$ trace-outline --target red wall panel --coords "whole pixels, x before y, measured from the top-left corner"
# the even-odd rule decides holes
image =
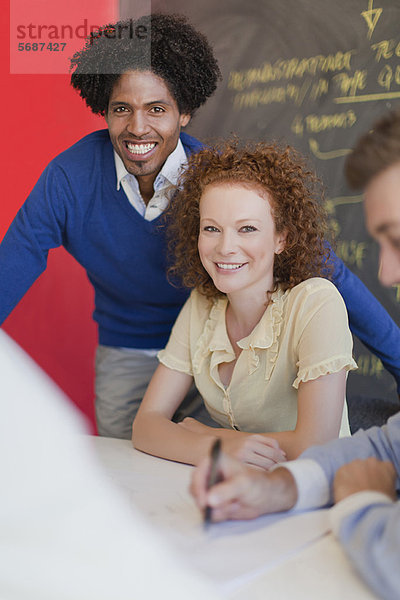
[[[45,166],[53,157],[89,132],[105,126],[103,119],[93,115],[70,85],[68,74],[39,74],[38,61],[30,73],[10,74],[10,43],[12,53],[17,42],[15,30],[16,18],[22,18],[15,9],[10,31],[10,16],[5,9],[2,14],[0,65],[2,77],[2,128],[1,173],[2,191],[0,209],[0,240],[5,235],[6,230]],[[82,268],[62,248],[50,252],[47,270],[35,283],[4,324],[4,328],[45,370],[83,411],[93,424],[93,359],[97,333],[91,315],[93,308],[93,291]],[[102,24],[113,20],[117,15],[117,4],[116,0],[76,1],[66,3],[68,12],[57,16],[71,23],[81,23],[85,17],[91,23]],[[34,4],[36,12],[35,23],[39,24],[45,10],[54,11],[60,3],[38,0]],[[35,60],[41,59],[37,53]],[[16,5],[11,5],[12,12]]]

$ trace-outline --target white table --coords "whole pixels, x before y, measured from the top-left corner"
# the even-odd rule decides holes
[[[354,572],[337,542],[329,532],[326,511],[317,511],[289,516],[275,515],[265,516],[254,521],[216,524],[204,530],[201,516],[188,491],[192,467],[153,457],[134,450],[130,441],[108,438],[92,437],[94,449],[107,474],[129,499],[143,514],[191,567],[202,574],[217,586],[221,597],[237,600],[264,600],[267,596],[276,600],[321,600],[333,600],[347,598],[354,600],[372,600],[376,598]]]

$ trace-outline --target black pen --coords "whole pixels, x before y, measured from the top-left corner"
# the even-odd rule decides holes
[[[211,448],[211,466],[209,475],[207,483],[207,489],[209,489],[221,480],[218,471],[218,463],[221,450],[221,438],[216,438]],[[207,527],[211,522],[212,507],[206,505],[204,512],[204,526]]]

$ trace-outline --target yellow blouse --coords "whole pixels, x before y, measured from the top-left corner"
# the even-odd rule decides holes
[[[272,294],[271,301],[262,317],[249,336],[239,340],[238,345],[242,350],[236,362],[230,382],[226,390],[219,377],[218,364],[235,360],[235,354],[226,330],[225,314],[228,302],[226,296],[210,300],[194,290],[183,307],[173,328],[166,348],[158,353],[159,360],[167,367],[192,375],[199,391],[212,418],[222,426],[250,432],[274,432],[295,429],[297,417],[297,390],[299,383],[315,379],[322,375],[358,368],[352,357],[352,337],[349,329],[347,313],[344,301],[334,285],[326,279],[312,278],[285,292],[279,289]],[[350,434],[345,401],[340,436]]]

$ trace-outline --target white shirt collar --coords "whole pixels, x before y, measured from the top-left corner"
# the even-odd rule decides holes
[[[176,186],[180,174],[182,169],[187,163],[187,159],[183,145],[179,138],[176,148],[167,158],[161,170],[158,174],[154,183],[154,189],[156,191],[167,184]],[[132,185],[133,183],[138,192],[139,188],[136,177],[128,173],[121,158],[114,149],[114,156],[117,179],[117,190],[119,190],[123,179],[128,176]]]

